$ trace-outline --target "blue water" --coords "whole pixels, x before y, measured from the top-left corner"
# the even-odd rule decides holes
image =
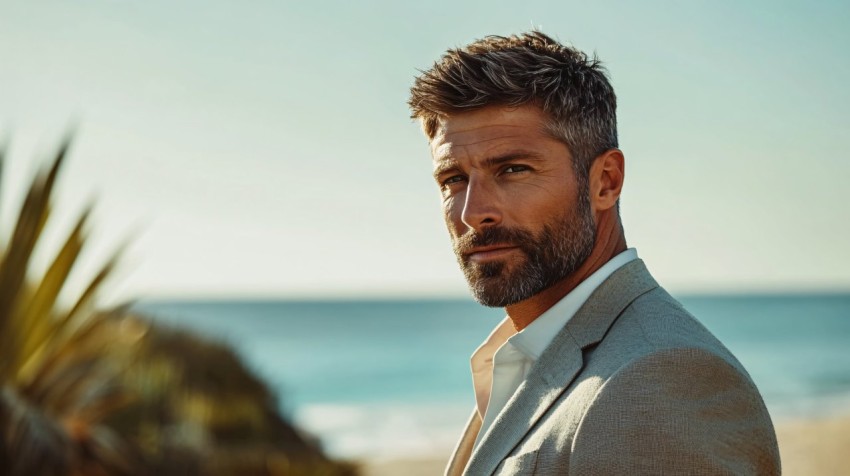
[[[504,315],[501,310],[484,308],[469,300],[413,300],[405,301],[309,301],[145,302],[139,308],[159,321],[192,329],[230,343],[278,393],[281,409],[303,427],[318,436],[333,455],[349,457],[407,456],[442,452],[453,443],[473,406],[468,357]],[[850,295],[820,295],[812,296],[721,296],[681,297],[685,306],[726,344],[744,364],[759,387],[775,420],[850,410]]]

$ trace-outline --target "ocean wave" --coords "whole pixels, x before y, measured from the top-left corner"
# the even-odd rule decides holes
[[[394,402],[390,403],[348,404],[328,403],[304,405],[295,412],[294,417],[299,426],[322,437],[324,449],[333,456],[354,459],[386,460],[402,457],[422,457],[447,456],[459,436],[471,410],[471,405],[430,403],[416,404]]]

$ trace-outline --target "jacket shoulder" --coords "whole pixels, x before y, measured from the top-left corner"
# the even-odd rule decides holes
[[[582,474],[592,468],[606,474],[639,474],[683,471],[692,474],[779,474],[779,454],[773,427],[760,396],[750,380],[727,361],[715,354],[699,348],[667,348],[650,353],[629,362],[608,378],[599,388],[579,423],[572,443],[571,474]]]
[[[662,288],[658,287],[636,299],[626,307],[610,329],[605,339],[609,345],[615,343],[632,358],[637,358],[643,354],[661,351],[665,349],[677,349],[688,348],[701,349],[722,359],[749,377],[743,366],[721,342],[674,298]]]
[[[594,396],[588,399],[572,441],[571,474],[599,471],[606,474],[637,474],[681,471],[692,474],[779,474],[779,458],[774,429],[758,390],[740,363],[716,338],[663,289],[658,288],[639,297],[623,311],[600,344],[587,352],[587,371],[600,377]]]

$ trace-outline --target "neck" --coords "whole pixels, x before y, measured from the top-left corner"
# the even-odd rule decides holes
[[[615,256],[627,249],[624,233],[616,208],[613,208],[597,213],[596,239],[590,255],[576,271],[539,293],[523,301],[507,306],[506,311],[517,331],[522,330]]]

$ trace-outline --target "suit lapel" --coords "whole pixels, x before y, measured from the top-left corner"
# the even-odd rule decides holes
[[[547,369],[540,364],[549,352],[549,347],[544,353],[492,424],[471,457],[465,474],[478,475],[489,475],[548,409],[579,372],[583,364],[580,346],[572,341],[572,337],[566,333],[566,340],[559,342],[561,358],[550,362]]]
[[[585,303],[556,336],[532,368],[529,374],[496,418],[469,459],[465,474],[490,475],[503,460],[572,382],[584,365],[582,354],[583,349],[601,341],[614,321],[634,299],[658,286],[649,274],[641,260],[634,260],[616,271],[594,291]],[[477,435],[477,429],[471,437],[473,443]],[[463,439],[468,439],[469,425]],[[478,428],[482,421],[478,416]]]

